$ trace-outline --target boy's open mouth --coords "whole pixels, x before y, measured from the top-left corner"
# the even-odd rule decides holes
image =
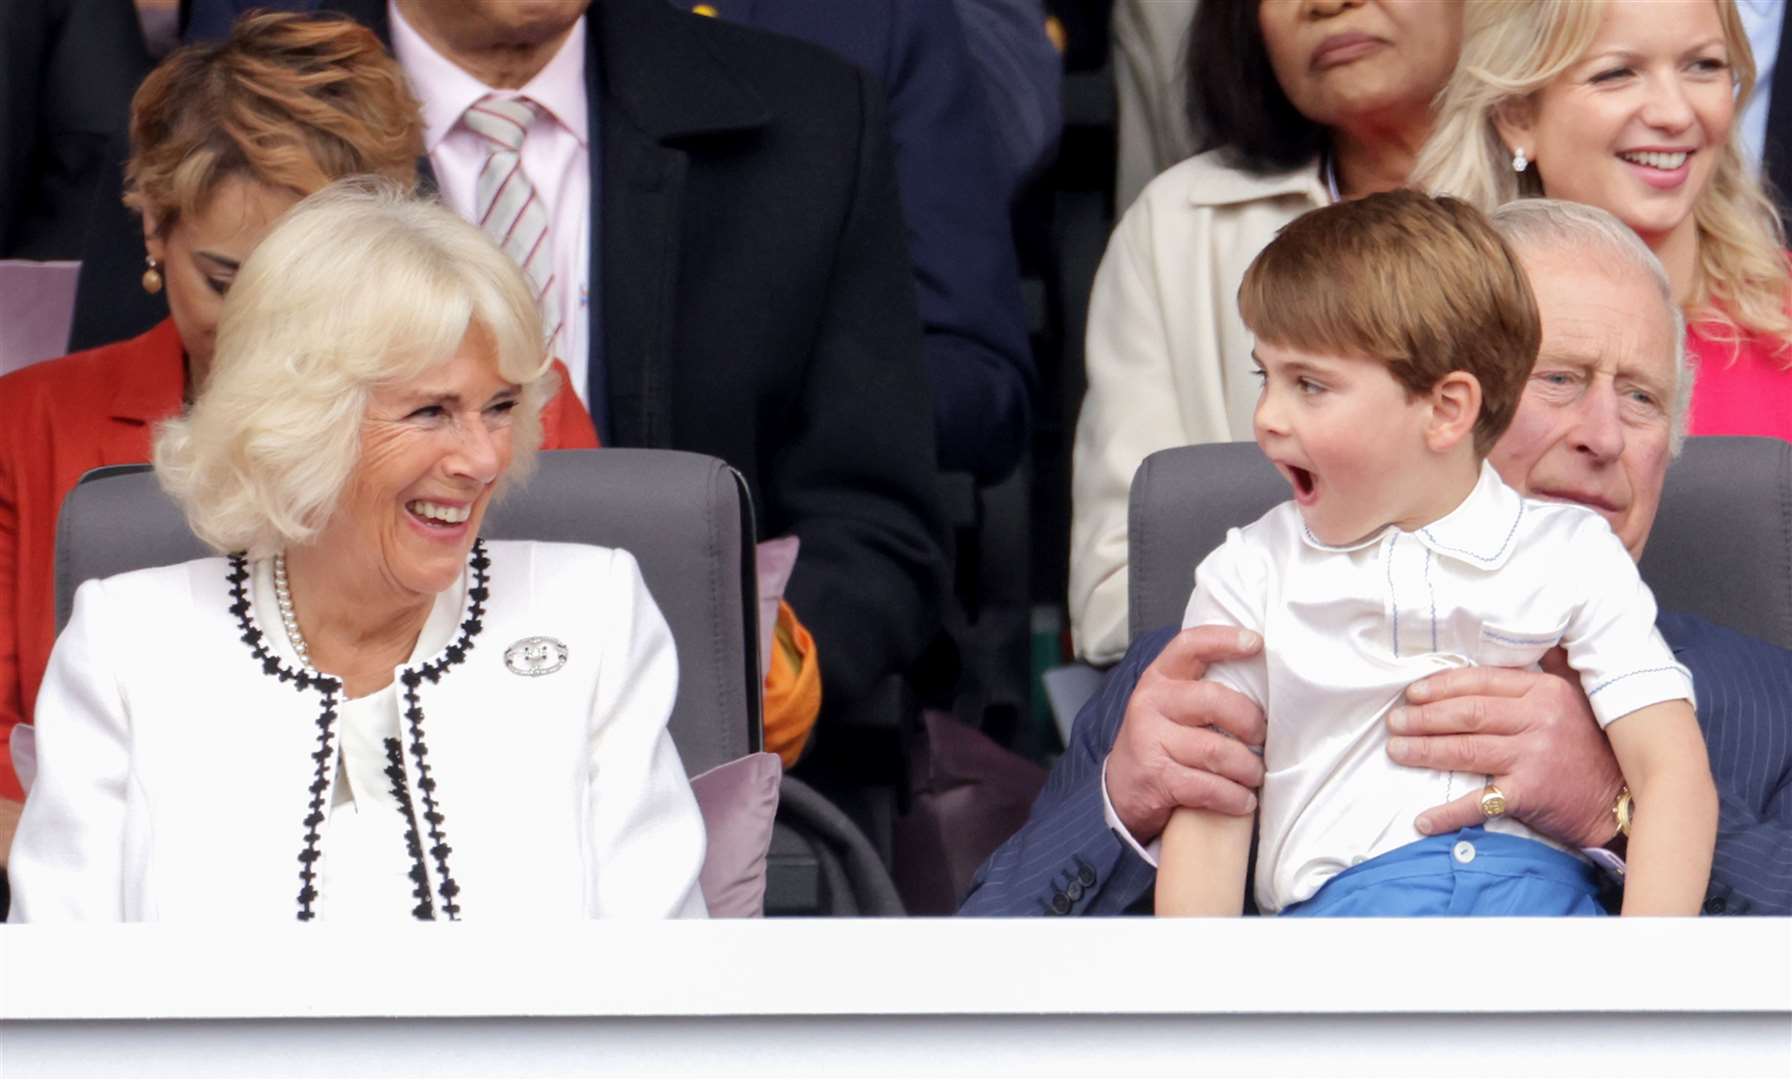
[[[1304,501],[1312,496],[1315,490],[1315,480],[1311,472],[1300,467],[1289,465],[1288,469],[1295,491],[1297,499]]]

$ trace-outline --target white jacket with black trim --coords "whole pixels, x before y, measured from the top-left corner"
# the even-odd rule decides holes
[[[705,850],[704,825],[667,727],[678,679],[671,635],[630,554],[607,548],[527,542],[480,542],[470,555],[464,586],[441,595],[431,621],[459,617],[446,646],[395,671],[400,713],[396,760],[404,781],[392,823],[393,844],[413,861],[417,918],[566,919],[703,915],[698,876]],[[13,921],[257,921],[329,917],[328,897],[319,895],[319,863],[329,857],[327,830],[318,830],[338,776],[337,681],[297,666],[278,631],[278,613],[257,609],[252,568],[241,559],[211,558],[84,583],[51,660],[37,710],[38,770],[9,860]],[[565,644],[565,664],[547,674],[526,674],[532,661],[505,652],[529,637]]]

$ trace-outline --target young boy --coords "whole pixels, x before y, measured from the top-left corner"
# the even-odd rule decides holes
[[[1503,483],[1484,456],[1510,422],[1540,348],[1537,306],[1518,260],[1478,212],[1458,201],[1396,191],[1318,210],[1288,225],[1248,269],[1238,296],[1263,388],[1255,416],[1256,441],[1290,484],[1294,498],[1229,537],[1199,566],[1184,625],[1233,623],[1263,634],[1263,656],[1210,669],[1208,676],[1254,699],[1268,716],[1255,883],[1258,907],[1267,914],[1600,914],[1595,873],[1582,859],[1504,815],[1503,795],[1484,778],[1402,767],[1387,758],[1385,716],[1412,682],[1450,666],[1533,666],[1551,647],[1563,646],[1623,769],[1635,805],[1623,914],[1696,914],[1703,898],[1716,833],[1716,796],[1694,712],[1691,680],[1654,629],[1655,601],[1605,520],[1587,508],[1528,500]],[[1185,808],[1174,814],[1164,834],[1157,891],[1158,914],[1238,915],[1253,822]],[[1426,839],[1413,827],[1416,812],[1484,786],[1485,825]]]

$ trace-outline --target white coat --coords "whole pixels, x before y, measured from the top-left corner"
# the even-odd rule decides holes
[[[1153,180],[1117,225],[1095,279],[1088,316],[1085,360],[1088,382],[1073,446],[1073,505],[1069,589],[1073,641],[1078,656],[1100,665],[1118,660],[1128,645],[1127,521],[1129,490],[1134,474],[1150,453],[1176,446],[1253,439],[1252,417],[1258,394],[1250,353],[1254,340],[1238,315],[1236,296],[1246,268],[1283,225],[1330,200],[1317,163],[1284,173],[1256,176],[1224,165],[1217,150],[1182,161]]]
[[[441,651],[396,669],[401,737],[388,745],[401,761],[407,813],[392,813],[392,843],[427,888],[427,917],[476,919],[702,915],[698,876],[705,852],[704,824],[667,728],[678,670],[671,635],[628,552],[569,544],[488,542],[470,555],[466,588],[444,593],[430,619],[450,628]],[[330,856],[316,829],[331,802],[342,741],[335,730],[336,682],[298,668],[280,635],[262,635],[275,613],[256,609],[249,568],[236,559],[211,558],[84,583],[51,659],[36,713],[39,768],[11,853],[12,920],[217,922],[329,917],[328,896],[317,896],[317,862]],[[565,665],[547,675],[518,674],[532,662],[505,654],[512,644],[536,636],[565,644]]]

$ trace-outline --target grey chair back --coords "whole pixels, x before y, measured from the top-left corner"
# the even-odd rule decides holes
[[[1662,610],[1692,614],[1787,648],[1792,648],[1792,444],[1777,439],[1744,437],[1690,437],[1667,474],[1661,507],[1639,567]],[[1131,488],[1129,519],[1129,628],[1132,635],[1180,622],[1191,590],[1195,565],[1223,541],[1226,529],[1251,522],[1288,496],[1287,486],[1253,442],[1175,448],[1154,453],[1140,466]]]
[[[491,538],[589,543],[626,549],[637,558],[649,588],[671,628],[678,649],[680,678],[670,731],[690,775],[763,748],[752,508],[742,477],[719,459],[676,451],[616,448],[543,452],[531,481],[492,507],[482,533]],[[107,467],[89,472],[64,502],[59,520],[55,560],[57,630],[67,623],[76,589],[82,581],[140,568],[181,562],[208,554],[145,465]]]

